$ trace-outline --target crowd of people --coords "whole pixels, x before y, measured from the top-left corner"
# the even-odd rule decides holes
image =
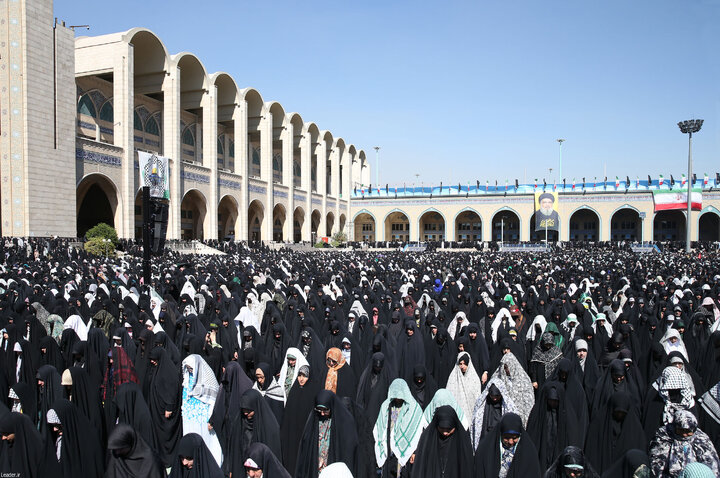
[[[307,252],[223,243],[224,256],[184,256],[169,252],[153,259],[152,284],[144,284],[138,245],[127,243],[124,257],[93,258],[64,239],[0,240],[0,472],[5,476],[40,477],[303,478],[452,477],[720,477],[720,252],[713,248],[638,255],[624,247],[563,248],[549,253],[359,251]]]

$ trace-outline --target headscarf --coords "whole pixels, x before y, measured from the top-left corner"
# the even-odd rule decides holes
[[[694,394],[691,387],[688,382],[687,374],[682,370],[674,366],[669,366],[664,369],[658,382],[658,393],[665,403],[663,418],[663,423],[666,424],[671,422],[676,408],[683,408],[688,410],[695,406]],[[673,390],[680,390],[681,398],[681,403],[675,403],[671,400],[670,393]]]
[[[522,418],[524,427],[525,426],[535,402],[534,390],[530,378],[520,364],[516,357],[511,353],[507,353],[502,356],[499,366],[490,379],[499,379],[504,385],[509,397],[517,409],[517,414]]]
[[[300,350],[294,347],[289,347],[286,352],[283,364],[281,368],[278,383],[286,396],[290,393],[285,394],[285,384],[288,379],[287,375],[288,367],[287,361],[289,356],[295,357],[296,363],[292,375],[289,379],[292,387],[296,379],[299,371],[302,366],[310,366],[307,360]]]
[[[161,463],[151,449],[149,445],[129,424],[118,424],[109,437],[107,447],[110,452],[105,478],[165,478],[165,471]]]
[[[708,435],[698,428],[697,419],[689,410],[679,409],[675,411],[672,423],[667,424],[659,429],[650,444],[649,450],[651,469],[655,477],[661,478],[677,476],[689,463],[700,462],[710,467],[715,476],[720,476],[720,463],[715,449]],[[683,436],[676,434],[676,427],[693,432],[691,436]]]
[[[689,356],[686,348],[682,338],[679,333],[677,329],[671,328],[666,331],[660,342],[668,356],[672,351],[679,351],[684,357],[687,362],[689,362]],[[679,340],[674,344],[670,343],[670,338],[676,338]]]
[[[388,457],[387,442],[387,433],[389,409],[393,400],[398,399],[403,401],[395,424],[390,433],[390,448],[402,467],[406,464],[416,449],[422,431],[427,424],[423,415],[423,411],[413,397],[406,382],[399,378],[393,381],[389,387],[387,399],[381,404],[380,411],[373,430],[373,436],[375,440],[375,454],[378,467],[382,467]]]
[[[219,385],[215,376],[209,365],[198,354],[192,354],[185,358],[182,363],[183,377],[183,388],[189,387],[189,374],[187,368],[188,366],[192,367],[194,374],[196,378],[193,387],[188,392],[188,397],[194,397],[203,402],[210,405],[214,405],[219,389]]]
[[[336,393],[337,389],[337,378],[338,370],[346,364],[345,359],[339,348],[333,347],[328,350],[326,354],[326,359],[333,359],[336,363],[336,365],[332,367],[328,366],[328,370],[325,383],[325,389]]]
[[[544,332],[539,343],[536,346],[533,352],[531,362],[538,362],[544,364],[544,373],[546,381],[551,376],[562,357],[561,349],[556,345],[558,340],[556,336],[550,332]],[[544,350],[542,346],[544,344],[551,344],[550,348]],[[548,324],[549,329],[552,324]]]
[[[270,449],[264,443],[256,442],[251,444],[247,452],[247,456],[244,465],[262,470],[263,476],[275,478],[291,478],[291,476]]]
[[[476,401],[482,388],[481,380],[477,374],[468,353],[461,353],[458,358],[454,367],[450,374],[446,389],[452,393],[466,416],[472,416]],[[460,368],[460,361],[466,361],[468,366],[464,375]]]
[[[177,455],[174,460],[172,468],[168,478],[224,478],[223,473],[202,438],[197,433],[190,433],[182,437],[178,446]],[[188,470],[183,467],[182,460],[183,457],[192,457],[193,461],[193,468]]]
[[[455,411],[464,428],[469,429],[470,424],[468,417],[465,416],[464,412],[453,395],[446,389],[441,388],[436,391],[432,399],[428,404],[423,412],[426,423],[430,423],[434,417],[435,411],[442,406],[451,406]]]
[[[482,392],[475,404],[472,417],[471,436],[473,444],[473,449],[477,449],[478,445],[481,440],[482,432],[484,423],[485,407],[487,403],[487,399],[492,385],[496,386],[503,398],[502,405],[502,415],[509,413],[517,413],[517,410],[503,382],[499,378],[494,377],[487,383],[486,387]]]

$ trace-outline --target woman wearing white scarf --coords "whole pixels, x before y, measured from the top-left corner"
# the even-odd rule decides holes
[[[450,336],[455,340],[457,336],[461,329],[469,325],[469,321],[466,316],[465,312],[459,311],[455,316],[448,326],[447,331]],[[460,318],[460,322],[458,324],[458,318]]]
[[[543,315],[539,314],[534,319],[526,335],[526,342],[533,342],[538,334],[541,336],[547,325],[547,321]],[[537,325],[541,326],[540,327],[539,333],[535,326]]]
[[[673,351],[677,351],[681,353],[687,362],[689,362],[688,353],[682,338],[679,333],[676,329],[670,328],[666,332],[660,341],[660,343],[663,347],[665,351],[668,355]]]
[[[466,417],[471,417],[477,400],[481,392],[482,384],[480,378],[477,374],[468,353],[460,353],[455,366],[451,372],[446,386],[447,390],[451,392],[462,409]]]
[[[493,342],[497,344],[497,334],[498,330],[502,323],[503,319],[507,320],[509,328],[515,327],[515,322],[507,308],[501,308],[491,325],[491,334]]]
[[[286,352],[283,364],[281,368],[278,383],[285,394],[285,401],[287,400],[287,396],[290,388],[296,379],[299,371],[302,366],[309,366],[309,363],[300,350],[294,347],[289,347]],[[290,358],[294,359],[295,363],[291,370],[291,374],[288,374],[289,367],[288,360]]]
[[[87,341],[89,328],[88,327],[83,320],[79,315],[70,315],[64,324],[64,329],[74,329],[78,336],[81,341]]]
[[[214,430],[209,429],[208,423],[213,410],[219,388],[217,380],[209,365],[198,354],[192,354],[185,358],[182,363],[183,382],[182,387],[182,404],[183,434],[196,433],[201,437],[219,465],[222,465],[222,451],[220,443]]]

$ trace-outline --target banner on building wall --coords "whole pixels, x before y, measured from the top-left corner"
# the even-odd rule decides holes
[[[138,152],[140,173],[140,182],[142,187],[146,186],[150,188],[150,197],[164,199],[169,199],[169,163],[168,158],[145,152]]]
[[[558,193],[555,191],[549,192],[539,192],[535,192],[535,231],[550,230],[555,231],[559,231],[560,219],[557,211],[558,201]]]
[[[657,190],[653,191],[654,209],[655,212],[666,210],[683,210],[687,208],[687,189],[683,190]],[[691,208],[695,211],[700,211],[702,208],[702,189],[698,188],[693,188],[691,192]]]

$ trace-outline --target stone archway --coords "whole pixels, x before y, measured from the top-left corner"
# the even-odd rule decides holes
[[[185,240],[203,240],[205,236],[205,219],[207,208],[205,197],[198,190],[192,189],[186,193],[181,202],[181,237]]]
[[[112,180],[101,174],[91,174],[82,179],[76,190],[77,212],[76,221],[78,237],[83,237],[89,229],[99,223],[105,223],[113,227],[121,224],[119,202],[117,190]],[[118,235],[122,235],[122,231],[118,231]]]
[[[637,242],[642,241],[642,221],[638,212],[634,209],[628,207],[624,207],[615,211],[611,218],[611,230],[610,239],[613,241],[620,241],[624,240],[628,241]]]
[[[248,207],[248,241],[258,241],[263,240],[262,233],[262,227],[264,220],[264,208],[262,204],[259,200],[253,200]]]
[[[494,215],[492,221],[492,232],[491,237],[493,241],[512,242],[520,242],[520,220],[518,215],[514,211],[508,210],[501,210]]]

